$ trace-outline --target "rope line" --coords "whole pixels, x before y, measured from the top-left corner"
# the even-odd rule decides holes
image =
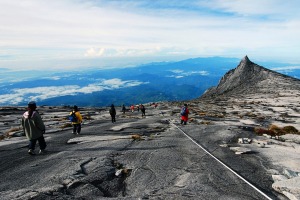
[[[187,134],[181,129],[169,120],[170,124],[171,124],[181,131],[183,134],[195,144],[199,147],[209,155],[221,164],[230,171],[247,184],[264,196],[266,199],[271,200],[273,199],[271,198],[264,193],[248,181],[232,169],[221,161],[216,157],[213,155],[203,147],[199,144]]]

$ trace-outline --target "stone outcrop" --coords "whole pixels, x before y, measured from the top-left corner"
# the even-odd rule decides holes
[[[272,186],[274,190],[275,190],[283,194],[287,197],[292,200],[296,200],[300,199],[300,176],[296,175],[295,177],[289,178],[282,177],[281,180],[276,180],[276,177],[273,177],[275,182]]]

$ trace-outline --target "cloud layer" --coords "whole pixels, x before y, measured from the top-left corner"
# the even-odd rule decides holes
[[[0,7],[0,59],[0,67],[23,68],[49,67],[54,68],[69,68],[87,66],[109,66],[112,61],[121,60],[123,65],[130,63],[141,62],[141,60],[171,60],[199,56],[227,56],[242,57],[246,54],[252,58],[263,59],[276,59],[277,61],[300,62],[299,56],[300,50],[300,14],[298,10],[300,4],[299,0],[245,0],[241,1],[235,0],[192,0],[188,1],[174,0],[167,1],[161,0],[154,1],[142,0],[138,1],[132,0],[117,1],[95,0],[80,1],[76,0],[53,0],[49,1],[31,0],[22,1],[14,0],[0,0]]]
[[[182,78],[193,75],[197,75],[208,76],[209,74],[209,72],[207,71],[188,71],[186,72],[182,70],[175,69],[170,71],[175,74],[173,75],[171,75],[167,77]]]
[[[65,96],[69,95],[86,94],[97,92],[105,90],[110,90],[129,87],[132,87],[147,83],[134,80],[124,81],[116,78],[114,79],[103,80],[96,83],[86,85],[86,86],[73,85],[55,86],[40,87],[26,88],[22,88],[14,89],[5,94],[0,95],[0,105],[6,105],[4,104],[12,105],[16,105],[25,101],[26,102],[33,100],[43,100],[55,97]]]

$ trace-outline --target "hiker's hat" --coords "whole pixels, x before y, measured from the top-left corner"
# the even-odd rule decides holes
[[[35,101],[31,101],[28,103],[28,107],[31,108],[36,108],[36,102]]]

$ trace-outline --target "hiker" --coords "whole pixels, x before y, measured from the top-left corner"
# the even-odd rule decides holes
[[[143,104],[141,104],[140,108],[142,113],[142,117],[145,116],[145,108]]]
[[[116,122],[116,118],[115,120],[116,115],[116,111],[114,105],[115,104],[112,104],[110,110],[109,108],[109,112],[111,116],[112,123]]]
[[[187,104],[183,104],[185,105],[181,108],[181,114],[180,112],[181,116],[181,124],[187,125],[185,124],[187,124],[189,111],[187,107]]]
[[[126,110],[124,103],[122,106],[122,111],[124,115]]]
[[[78,106],[74,105],[73,110],[70,114],[71,117],[72,114],[75,115],[75,120],[70,120],[72,121],[73,131],[72,133],[75,134],[79,135],[81,131],[82,116],[81,115],[78,109]]]
[[[130,109],[133,114],[135,107],[134,109],[134,105],[132,105],[131,104]]]
[[[23,114],[21,122],[21,125],[26,136],[29,140],[29,146],[28,153],[31,155],[35,155],[35,146],[37,141],[38,141],[40,149],[39,153],[41,154],[46,152],[45,150],[46,146],[47,146],[43,135],[45,132],[45,126],[43,121],[37,110],[36,102],[32,101],[28,103],[27,111]]]

